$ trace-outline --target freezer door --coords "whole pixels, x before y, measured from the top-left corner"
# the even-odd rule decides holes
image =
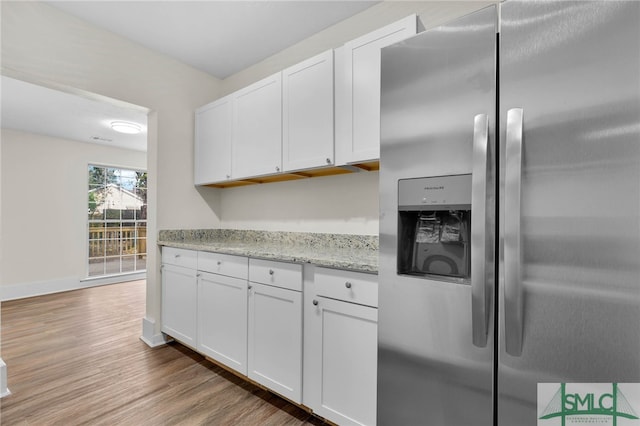
[[[635,1],[508,1],[503,4],[500,41],[500,223],[498,424],[503,426],[559,424],[560,418],[540,419],[548,401],[537,401],[537,383],[591,383],[640,382],[640,3]]]
[[[492,227],[485,226],[493,221],[492,188],[495,184],[494,141],[495,105],[497,9],[491,6],[382,50],[380,213],[378,404],[378,425],[488,426],[493,424],[494,319]],[[462,278],[419,274],[415,276],[398,273],[398,248],[416,241],[415,221],[409,232],[398,235],[401,219],[398,203],[398,182],[404,179],[471,174],[471,276]],[[421,184],[420,192],[426,191],[446,184]],[[460,204],[460,200],[447,197],[437,202]],[[426,202],[421,195],[416,203]],[[459,206],[452,209],[469,210]]]

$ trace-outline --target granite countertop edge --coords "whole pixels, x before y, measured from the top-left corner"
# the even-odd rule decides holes
[[[378,274],[378,236],[372,236],[337,234],[325,234],[239,230],[172,230],[174,231],[159,231],[158,245],[184,249],[242,256],[271,260],[299,263],[308,263],[323,267]]]

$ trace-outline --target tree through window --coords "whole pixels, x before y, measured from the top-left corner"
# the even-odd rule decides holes
[[[92,277],[113,275],[146,271],[147,183],[147,173],[143,171],[88,165],[88,276]]]

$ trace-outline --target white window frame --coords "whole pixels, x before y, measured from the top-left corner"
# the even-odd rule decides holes
[[[86,223],[85,241],[86,245],[85,256],[85,261],[86,271],[85,275],[87,280],[109,278],[137,274],[146,273],[146,263],[148,248],[146,248],[148,219],[145,212],[143,217],[134,217],[130,219],[125,219],[121,216],[117,219],[108,219],[104,216],[100,219],[96,218],[94,219],[90,218],[89,200],[89,196],[87,196],[84,203]],[[122,241],[123,223],[133,223],[134,237],[126,240],[132,241],[136,248],[134,253],[122,253],[122,245],[118,254],[110,255],[103,251],[103,264],[102,274],[97,274],[92,272],[92,268],[90,263],[91,259],[100,258],[90,256],[91,242],[96,240],[90,238],[91,223],[115,224],[113,223],[120,223],[118,229],[120,242]],[[135,173],[147,173],[146,170],[123,166],[108,165],[96,163],[87,163],[87,181],[88,195],[90,191],[90,169],[93,167],[105,169],[112,169]],[[118,260],[118,272],[108,272],[107,259]],[[123,260],[128,260],[122,258],[131,258],[133,261],[133,268],[123,271]],[[144,256],[144,269],[138,269],[140,256]],[[144,240],[144,253],[138,252],[139,248],[138,242]],[[145,229],[145,234],[142,238],[138,234],[140,228]],[[145,210],[148,200],[145,196],[144,205]],[[118,190],[128,192],[124,187]],[[104,241],[104,250],[106,250],[106,241]],[[138,227],[142,223],[145,227]],[[107,229],[106,225],[103,229]]]

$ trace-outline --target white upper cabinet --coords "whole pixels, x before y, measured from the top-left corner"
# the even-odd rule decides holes
[[[326,166],[334,164],[334,64],[333,49],[325,52],[284,70],[282,75],[283,95],[283,171],[293,171]]]
[[[335,53],[343,57],[336,56],[336,84],[337,88],[336,99],[336,126],[339,130],[336,134],[336,165],[378,160],[380,153],[379,141],[380,137],[380,49],[409,37],[417,33],[417,16],[413,14],[401,20],[346,43],[344,47]]]
[[[232,170],[233,170],[234,179],[280,173],[282,169],[282,72],[277,73],[257,82],[234,93],[233,116]]]
[[[195,115],[195,130],[194,163],[195,172],[194,181],[196,185],[203,185],[231,179],[231,155],[232,133],[232,96],[227,96],[197,109]]]
[[[415,14],[349,42],[337,49],[327,51],[288,68],[196,110],[195,123],[195,160],[194,181],[196,185],[213,185],[222,187],[282,180],[348,171],[350,168],[326,166],[360,165],[366,167],[378,161],[380,154],[380,49],[417,34],[417,18]]]

